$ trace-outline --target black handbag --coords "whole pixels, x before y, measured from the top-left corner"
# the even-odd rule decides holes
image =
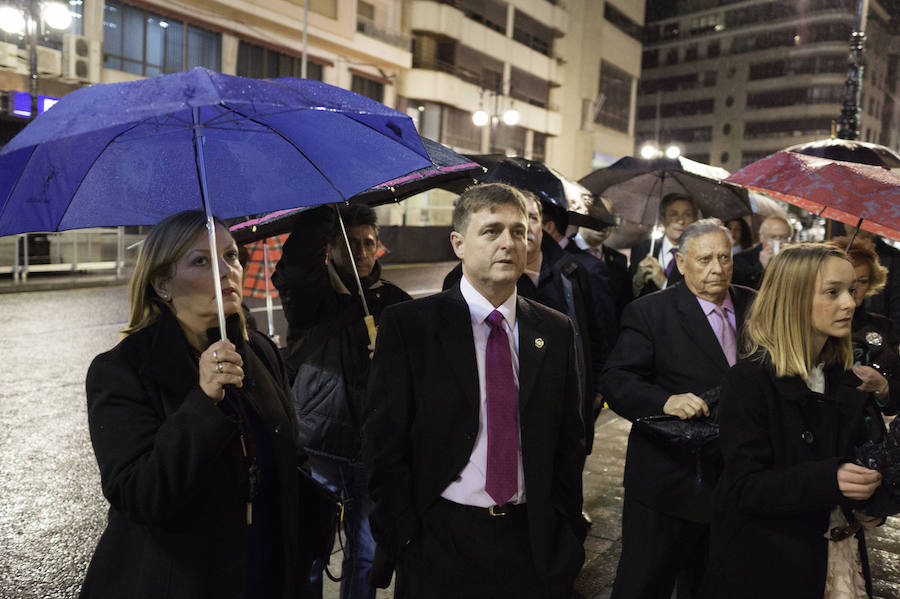
[[[314,564],[323,564],[326,575],[335,583],[343,579],[343,575],[335,577],[328,569],[328,565],[336,537],[340,542],[344,507],[342,498],[319,482],[304,467],[298,467],[300,546],[309,548]]]
[[[650,416],[636,419],[633,423],[634,427],[650,436],[670,444],[692,448],[699,448],[719,438],[719,428],[717,420],[717,413],[720,391],[720,387],[716,386],[700,395],[709,407],[710,415],[705,417],[682,420],[676,416],[667,414]]]

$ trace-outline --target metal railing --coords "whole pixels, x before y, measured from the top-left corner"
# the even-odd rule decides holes
[[[142,233],[127,233],[124,227],[110,227],[53,233],[25,234],[4,237],[0,238],[0,274],[10,274],[14,282],[27,282],[29,275],[39,273],[51,273],[68,274],[107,271],[120,278],[124,276],[126,267],[134,263],[137,252],[128,252],[125,246],[142,238]]]
[[[400,32],[386,30],[378,27],[371,21],[359,18],[357,20],[357,32],[384,42],[397,47],[408,50],[411,48],[411,36]]]

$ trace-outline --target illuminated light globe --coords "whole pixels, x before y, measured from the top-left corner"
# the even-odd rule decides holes
[[[503,121],[506,125],[511,126],[517,125],[520,119],[520,115],[518,111],[514,109],[508,109],[503,113],[502,118]]]
[[[56,2],[51,2],[44,5],[42,11],[42,15],[43,19],[50,28],[58,30],[65,30],[70,27],[72,20],[71,14],[67,5]]]
[[[672,159],[676,159],[680,156],[681,152],[680,148],[674,145],[670,145],[670,146],[666,148],[665,154],[667,158]]]
[[[665,230],[662,226],[657,226],[652,229],[651,234],[652,239],[660,239],[664,236]]]
[[[659,154],[659,150],[655,147],[649,144],[647,144],[642,147],[640,151],[640,155],[645,159],[649,160],[655,158]]]
[[[7,5],[0,7],[0,29],[9,34],[20,34],[24,32],[25,28],[25,18],[21,11]]]
[[[483,110],[479,110],[472,114],[472,120],[473,124],[479,127],[485,126],[489,120],[489,115]]]

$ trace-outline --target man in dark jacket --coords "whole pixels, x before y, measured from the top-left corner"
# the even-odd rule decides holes
[[[754,293],[751,289],[730,285],[732,272],[731,236],[716,218],[694,222],[681,234],[676,259],[684,281],[631,302],[625,309],[618,341],[607,361],[602,380],[605,399],[614,411],[630,420],[666,414],[684,420],[709,415],[709,406],[701,396],[716,387],[737,356],[737,338]],[[679,577],[678,598],[694,597],[705,567],[713,489],[722,464],[716,449],[708,445],[697,453],[656,437],[637,424],[631,428],[626,455],[622,528],[622,552],[612,595],[613,599],[668,599]]]
[[[366,477],[360,458],[360,415],[370,367],[370,342],[353,267],[355,263],[369,310],[378,323],[383,308],[412,298],[398,287],[380,278],[381,268],[377,260],[378,234],[376,215],[372,209],[361,205],[353,205],[340,210],[352,252],[351,256],[332,207],[325,206],[303,213],[283,248],[282,257],[271,278],[280,295],[285,315],[289,324],[285,360],[294,380],[292,394],[300,425],[300,437],[309,455],[313,476],[345,497],[344,524],[348,535],[343,564],[342,599],[374,596],[374,589],[365,581],[375,552],[368,521],[372,505],[366,490]],[[321,570],[313,575],[321,591]]]

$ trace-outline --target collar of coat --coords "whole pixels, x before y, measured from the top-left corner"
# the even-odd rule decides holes
[[[354,295],[357,293],[352,293],[342,278],[333,265],[330,259],[327,263],[327,269],[330,282],[333,288],[337,293],[347,295]],[[373,289],[382,286],[380,261],[376,260],[371,273],[367,276],[361,279],[360,281],[365,289]]]
[[[777,377],[774,373],[774,366],[764,361],[766,368],[770,373],[774,385],[779,395],[802,406],[806,405],[811,399],[829,402],[837,402],[843,411],[852,411],[845,398],[854,397],[860,404],[865,401],[866,394],[856,389],[863,382],[852,372],[835,365],[825,368],[826,394],[821,394],[809,389],[802,377],[796,376]]]

